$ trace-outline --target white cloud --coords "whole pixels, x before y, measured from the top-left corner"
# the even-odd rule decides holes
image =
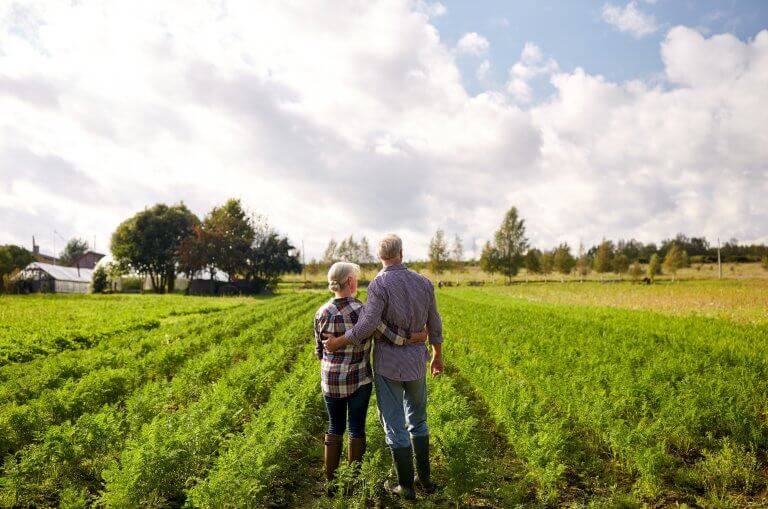
[[[581,238],[594,239],[599,230],[614,238],[631,233],[645,240],[657,240],[678,231],[694,231],[709,237],[734,237],[744,240],[768,240],[762,225],[768,217],[768,204],[762,197],[768,190],[768,133],[762,126],[762,113],[768,97],[768,31],[761,32],[752,42],[734,44],[730,37],[704,39],[692,29],[678,27],[669,32],[662,46],[668,76],[688,86],[665,89],[640,82],[614,83],[580,70],[559,74],[552,80],[558,92],[550,101],[531,110],[534,121],[543,131],[540,185],[510,196],[521,204],[528,196],[530,215],[552,217],[553,232],[560,227],[554,218],[568,216],[574,242]],[[533,198],[547,194],[548,199],[540,202]],[[726,62],[712,63],[713,55]],[[597,209],[606,215],[597,219]]]
[[[603,4],[602,15],[603,20],[615,27],[618,30],[629,34],[636,38],[640,38],[654,32],[658,29],[654,16],[646,14],[639,9],[635,0],[631,0],[623,7],[610,3]]]
[[[485,54],[489,50],[490,44],[488,40],[483,36],[475,32],[470,32],[463,35],[457,44],[456,49],[461,54],[466,54],[478,56]]]
[[[437,2],[427,2],[423,0],[417,0],[415,3],[415,10],[423,13],[427,15],[428,17],[433,18],[441,17],[447,13],[447,9],[443,3]]]
[[[508,205],[519,205],[535,244],[547,247],[560,240],[594,242],[605,236],[656,240],[680,232],[767,241],[763,227],[768,216],[768,141],[762,116],[768,99],[768,30],[747,43],[726,35],[707,38],[681,26],[670,31],[661,47],[668,82],[664,88],[643,82],[614,83],[579,69],[564,73],[533,44],[526,45],[509,76],[523,85],[550,75],[555,94],[523,111],[501,93],[467,94],[456,63],[457,53],[443,42],[426,14],[407,1],[303,3],[230,1],[223,5],[203,0],[175,4],[146,1],[125,9],[122,3],[90,0],[72,6],[53,1],[0,7],[0,242],[28,242],[34,232],[50,252],[50,232],[99,238],[100,248],[119,222],[149,204],[183,200],[200,215],[232,195],[269,219],[298,243],[305,240],[309,256],[319,255],[330,236],[376,235],[393,230],[403,233],[409,255],[424,256],[429,237],[438,226],[479,242],[491,235]]]
[[[476,71],[476,77],[481,81],[486,80],[489,74],[491,66],[490,60],[486,59],[481,62]]]
[[[509,80],[506,87],[511,96],[519,103],[529,103],[533,97],[533,89],[530,83],[533,79],[539,76],[552,74],[558,70],[558,65],[556,61],[550,58],[544,63],[544,57],[540,48],[535,44],[531,42],[526,42],[520,56],[520,60],[515,63],[510,69],[509,74]]]
[[[754,48],[742,42],[731,34],[716,35],[706,40],[699,32],[679,26],[670,30],[662,46],[662,58],[665,64],[667,77],[671,82],[687,85],[706,85],[729,84],[732,80],[741,78],[748,70],[753,61]]]

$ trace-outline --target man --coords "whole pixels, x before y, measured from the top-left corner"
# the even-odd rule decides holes
[[[380,241],[378,252],[383,268],[369,286],[367,303],[356,325],[340,337],[326,336],[325,349],[332,351],[349,344],[360,344],[361,340],[374,335],[374,378],[379,414],[391,452],[398,482],[397,486],[387,485],[389,491],[406,499],[415,499],[414,484],[428,493],[434,492],[435,486],[431,480],[429,457],[429,435],[426,419],[427,394],[426,383],[426,361],[429,355],[425,343],[407,344],[400,346],[385,340],[376,330],[381,320],[411,331],[420,331],[426,325],[433,351],[431,370],[433,377],[444,370],[441,349],[443,340],[441,318],[437,311],[433,284],[428,279],[406,268],[402,262],[402,241],[397,235],[389,234]],[[414,480],[413,456],[415,455],[418,477]]]

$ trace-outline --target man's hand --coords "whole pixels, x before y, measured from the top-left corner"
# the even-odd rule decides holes
[[[432,359],[430,369],[431,367],[431,373],[433,377],[434,377],[440,374],[444,371],[444,366],[441,354],[435,354]]]
[[[325,351],[332,353],[348,344],[347,340],[345,339],[344,335],[336,336],[331,333],[323,333],[323,343]]]
[[[408,344],[408,345],[424,343],[428,338],[428,334],[425,329],[419,332],[412,332],[410,335],[410,339],[404,344]]]

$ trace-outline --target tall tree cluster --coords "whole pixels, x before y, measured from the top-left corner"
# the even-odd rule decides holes
[[[218,271],[227,275],[228,280],[262,281],[267,286],[273,285],[282,273],[301,271],[298,254],[288,240],[272,230],[263,218],[254,217],[244,210],[239,200],[231,199],[210,211],[201,222],[183,203],[172,206],[159,204],[138,213],[120,224],[112,237],[111,250],[116,262],[123,271],[133,271],[150,279],[154,292],[173,291],[176,274],[185,273],[192,279],[205,272],[212,279]]]
[[[364,235],[359,242],[355,240],[353,234],[343,240],[339,243],[333,238],[330,239],[323,256],[322,262],[326,264],[331,264],[337,261],[346,261],[361,264],[368,264],[376,261],[373,255],[367,238]]]
[[[482,270],[491,273],[500,273],[505,276],[508,282],[518,273],[519,269],[523,263],[524,255],[528,246],[528,240],[526,236],[524,219],[520,218],[516,208],[512,207],[506,212],[499,229],[495,232],[493,243],[487,241],[481,254],[480,263]]]
[[[142,211],[121,223],[113,234],[111,240],[111,248],[114,259],[124,271],[130,270],[149,277],[154,292],[173,291],[176,271],[180,256],[180,249],[183,241],[193,233],[195,225],[199,223],[198,218],[183,204],[170,206],[159,204]]]
[[[567,243],[561,243],[555,250],[553,256],[553,263],[554,269],[564,275],[569,274],[577,262],[572,255],[570,248]]]
[[[450,255],[448,246],[445,237],[444,230],[438,229],[434,237],[430,240],[428,256],[429,260],[429,267],[432,272],[439,277],[444,272],[450,268]]]
[[[566,243],[562,243],[552,250],[546,251],[528,247],[524,220],[520,218],[516,208],[512,207],[505,216],[492,241],[486,242],[480,258],[480,269],[489,273],[503,273],[509,281],[523,265],[528,274],[543,274],[546,278],[550,273],[570,274],[575,270],[578,276],[583,277],[593,271],[599,274],[613,273],[620,275],[629,274],[633,280],[638,280],[644,272],[641,263],[647,263],[647,277],[652,280],[664,271],[675,277],[677,269],[690,266],[692,257],[688,247],[702,260],[702,253],[710,253],[712,248],[704,237],[688,237],[680,233],[673,239],[665,239],[659,248],[653,243],[644,244],[634,239],[614,241],[605,239],[587,251],[581,243],[576,256],[572,254],[570,246]],[[760,255],[763,265],[768,271],[768,246],[740,246],[741,250]],[[445,244],[440,230],[430,246],[430,260],[438,260],[433,251],[442,254],[443,250],[434,248]],[[737,241],[733,240],[725,246],[733,246]]]

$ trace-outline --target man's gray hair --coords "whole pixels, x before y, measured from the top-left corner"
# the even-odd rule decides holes
[[[330,268],[328,272],[328,287],[331,292],[339,292],[346,288],[349,277],[353,275],[359,275],[360,271],[359,265],[349,262],[342,262],[335,262]]]
[[[401,256],[402,246],[402,241],[400,237],[394,234],[387,234],[379,241],[378,254],[379,258],[386,260],[397,258]]]

